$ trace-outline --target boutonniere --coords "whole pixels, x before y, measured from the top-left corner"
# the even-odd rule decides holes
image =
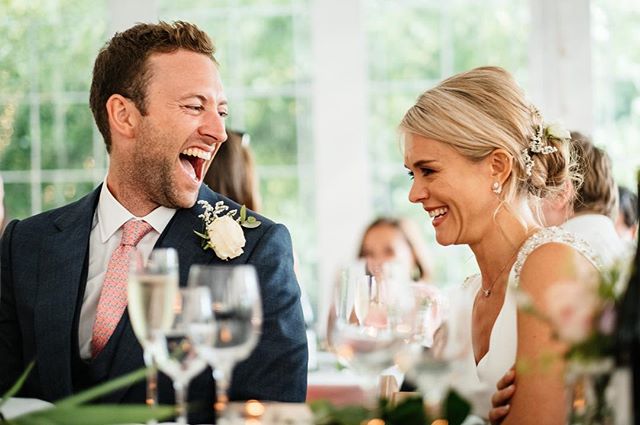
[[[262,223],[253,216],[247,216],[247,211],[244,205],[240,209],[239,217],[235,218],[238,213],[237,209],[231,210],[221,200],[212,207],[206,200],[199,200],[197,204],[201,204],[204,212],[197,217],[204,219],[204,234],[194,230],[194,233],[203,239],[203,249],[212,249],[220,259],[225,260],[234,258],[242,254],[246,242],[242,228],[256,228]]]

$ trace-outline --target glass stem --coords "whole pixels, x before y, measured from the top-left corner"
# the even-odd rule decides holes
[[[177,417],[177,424],[182,425],[187,425],[187,396],[188,386],[178,381],[174,381],[173,386],[175,393],[175,398]]]
[[[147,383],[146,392],[146,403],[150,408],[155,409],[158,404],[157,383],[157,366],[154,359],[152,354],[148,350],[144,349],[144,360],[147,367],[147,375],[146,379]],[[147,425],[154,425],[158,422],[154,419],[150,419],[147,423]]]
[[[217,418],[223,417],[227,415],[228,397],[229,380],[230,368],[222,366],[216,366],[213,372],[213,376],[216,382],[216,400],[214,406]]]
[[[380,380],[379,375],[373,375],[366,373],[361,377],[360,386],[364,394],[364,403],[366,407],[373,408],[377,407],[380,390]]]

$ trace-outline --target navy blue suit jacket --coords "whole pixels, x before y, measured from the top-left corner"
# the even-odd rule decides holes
[[[32,359],[37,364],[19,395],[54,401],[73,393],[72,359],[77,346],[77,328],[74,324],[86,280],[89,237],[100,188],[72,204],[9,224],[2,239],[0,310],[0,395],[9,388]],[[298,285],[294,274],[290,235],[285,227],[253,213],[263,224],[256,229],[245,229],[246,245],[242,255],[227,262],[218,259],[212,250],[204,251],[194,230],[202,231],[201,206],[197,204],[190,209],[178,210],[157,242],[156,247],[174,247],[179,251],[181,287],[186,285],[189,267],[193,264],[251,264],[256,267],[260,283],[264,317],[262,334],[256,349],[249,358],[235,367],[229,395],[232,400],[254,399],[296,402],[305,401],[307,372],[307,346]],[[105,373],[108,380],[144,366],[142,352],[125,313],[112,337],[117,343]],[[209,370],[195,378],[190,390],[193,400],[213,401],[214,384]],[[112,393],[104,402],[144,402],[145,386],[142,382]],[[206,200],[212,205],[221,200],[231,208],[240,208],[237,204],[202,185],[198,199]],[[160,401],[171,402],[173,393],[167,380],[163,380],[160,389]]]

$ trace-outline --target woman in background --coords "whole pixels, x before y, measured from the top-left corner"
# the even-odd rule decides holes
[[[442,323],[446,308],[446,303],[439,289],[431,283],[432,275],[427,247],[415,223],[405,218],[382,217],[377,219],[368,225],[362,237],[358,257],[365,260],[368,271],[378,279],[382,279],[386,264],[394,263],[400,266],[403,273],[413,281],[412,287],[418,303],[423,313],[419,333],[424,346],[429,347],[433,344],[434,335]]]
[[[359,250],[358,257],[366,260],[370,271],[379,271],[383,264],[390,261],[398,261],[402,263],[414,281],[429,282],[431,276],[426,245],[414,223],[406,219],[401,219],[390,217],[381,217],[369,224],[363,235]]]
[[[249,146],[249,135],[243,132],[232,130],[227,130],[227,141],[221,145],[212,164],[207,172],[203,181],[213,190],[235,201],[251,210],[259,212],[261,203],[253,155]]]

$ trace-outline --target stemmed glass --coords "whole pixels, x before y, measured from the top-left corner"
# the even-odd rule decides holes
[[[428,323],[435,318],[430,312],[433,302],[422,303],[422,312],[419,316],[418,330],[414,336],[413,343],[422,348],[408,376],[415,381],[426,405],[433,414],[437,415],[441,413],[441,405],[448,390],[460,382],[459,376],[464,373],[465,362],[470,354],[471,347],[468,341],[468,329],[470,321],[471,306],[461,302],[445,298],[441,298],[438,302],[442,311],[437,323]],[[434,335],[432,331],[437,327]]]
[[[215,406],[219,418],[231,415],[226,408],[228,401],[228,390],[234,365],[247,358],[256,346],[261,332],[262,322],[262,307],[257,275],[254,267],[250,265],[224,266],[195,265],[190,268],[188,287],[203,287],[209,289],[202,294],[203,304],[207,303],[212,314],[211,320],[215,323],[215,329],[208,339],[200,336],[197,347],[198,351],[213,369],[213,376],[216,382],[216,392],[217,400]]]
[[[144,361],[147,368],[147,384],[146,403],[151,407],[157,406],[157,368],[153,348],[163,333],[170,330],[174,319],[174,311],[173,306],[178,288],[178,258],[177,251],[172,248],[154,249],[146,262],[142,253],[137,249],[131,254],[128,281],[128,311],[133,329],[144,351]]]
[[[174,299],[173,308],[173,322],[169,329],[163,332],[161,336],[155,339],[155,343],[153,347],[153,356],[156,360],[159,369],[172,379],[176,402],[176,409],[178,413],[177,424],[187,424],[187,415],[186,402],[189,382],[198,374],[206,368],[207,362],[196,353],[195,342],[202,331],[200,324],[212,314],[202,307],[202,288],[181,288]]]
[[[329,321],[329,343],[341,363],[355,371],[363,378],[361,385],[369,403],[372,403],[377,394],[375,390],[380,373],[395,363],[397,356],[403,354],[406,343],[411,337],[414,329],[416,312],[415,303],[409,282],[389,275],[381,274],[374,276],[364,274],[364,263],[360,263],[344,270],[340,279],[335,286],[332,312],[334,316]]]

